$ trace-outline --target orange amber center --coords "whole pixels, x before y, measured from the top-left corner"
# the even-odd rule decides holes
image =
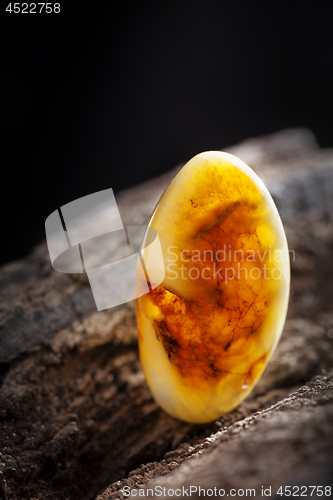
[[[196,251],[183,251],[182,274],[184,279],[193,280],[191,298],[187,300],[177,294],[174,290],[159,286],[144,297],[142,301],[151,301],[162,311],[163,319],[153,319],[153,326],[158,340],[162,343],[171,363],[175,365],[182,377],[198,385],[204,380],[223,376],[234,368],[232,355],[239,353],[247,341],[255,342],[256,334],[267,314],[272,292],[270,285],[268,260],[270,254],[262,248],[255,226],[254,210],[247,207],[237,207],[219,224],[207,231],[201,231],[196,243]],[[255,366],[250,366],[247,383],[251,383],[251,373],[255,373]],[[260,364],[265,361],[260,357]]]

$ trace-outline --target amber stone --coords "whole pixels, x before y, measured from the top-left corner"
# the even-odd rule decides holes
[[[163,254],[165,276],[160,285],[161,265],[150,266],[147,278],[150,292],[137,299],[137,318],[140,358],[147,381],[153,395],[162,408],[172,416],[193,423],[209,422],[232,410],[250,393],[263,371],[278,342],[284,325],[288,304],[290,280],[289,254],[284,230],[276,207],[266,187],[250,167],[233,155],[212,151],[198,154],[182,168],[169,185],[160,199],[147,227],[157,231]],[[142,262],[153,261],[155,256],[142,246],[141,253]],[[137,280],[138,289],[143,284],[141,275]]]

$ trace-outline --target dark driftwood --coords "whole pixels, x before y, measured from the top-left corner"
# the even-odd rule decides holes
[[[64,275],[52,270],[44,242],[26,259],[6,265],[0,271],[0,362],[1,372],[0,405],[0,497],[11,499],[95,499],[121,498],[124,485],[133,487],[161,485],[173,488],[195,486],[225,488],[254,488],[261,498],[261,486],[272,487],[272,497],[280,484],[327,484],[332,476],[333,424],[333,260],[333,151],[319,149],[313,136],[305,130],[295,130],[249,141],[230,150],[250,164],[264,180],[274,197],[285,225],[290,248],[297,253],[292,266],[292,292],[287,323],[280,343],[262,378],[250,397],[235,411],[208,425],[194,426],[174,420],[156,406],[145,383],[138,359],[134,307],[132,303],[97,313],[88,283],[82,275]],[[120,194],[118,200],[124,225],[144,224],[163,190],[177,170]]]

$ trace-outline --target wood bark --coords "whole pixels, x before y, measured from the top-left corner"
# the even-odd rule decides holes
[[[41,243],[26,259],[8,264],[0,269],[0,420],[0,497],[8,499],[42,499],[101,500],[124,497],[123,488],[152,488],[158,485],[167,488],[199,487],[223,489],[255,488],[257,498],[261,497],[261,487],[272,488],[272,497],[280,485],[330,484],[332,475],[333,425],[333,215],[333,150],[321,150],[308,130],[291,130],[248,141],[229,149],[252,167],[262,178],[275,199],[285,227],[291,252],[292,282],[289,312],[284,332],[278,347],[263,376],[250,397],[233,412],[210,424],[199,426],[180,422],[166,415],[155,403],[145,382],[138,358],[134,305],[130,303],[97,313],[89,283],[84,275],[67,275],[52,270],[45,242]],[[122,193],[117,198],[124,225],[141,225],[146,223],[159,197],[178,169]]]

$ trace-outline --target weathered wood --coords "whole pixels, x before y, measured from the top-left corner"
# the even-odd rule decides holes
[[[276,352],[254,392],[239,408],[210,425],[196,426],[175,421],[156,406],[146,386],[138,359],[133,302],[100,313],[96,311],[91,291],[85,276],[56,273],[51,267],[45,243],[40,244],[27,259],[9,264],[0,269],[0,365],[2,375],[0,393],[0,497],[16,499],[94,499],[99,492],[101,500],[122,496],[121,489],[124,485],[137,486],[142,484],[193,485],[227,488],[276,486],[278,480],[295,480],[328,456],[333,444],[332,394],[333,344],[333,262],[331,258],[333,247],[333,151],[319,149],[311,133],[305,130],[295,130],[248,141],[229,150],[250,164],[264,180],[276,201],[286,229],[290,248],[297,254],[292,266],[292,287],[289,313],[284,333]],[[160,195],[177,170],[164,175],[120,194],[117,198],[124,225],[145,224]],[[304,387],[315,376],[320,377]],[[169,479],[160,478],[170,473]]]

